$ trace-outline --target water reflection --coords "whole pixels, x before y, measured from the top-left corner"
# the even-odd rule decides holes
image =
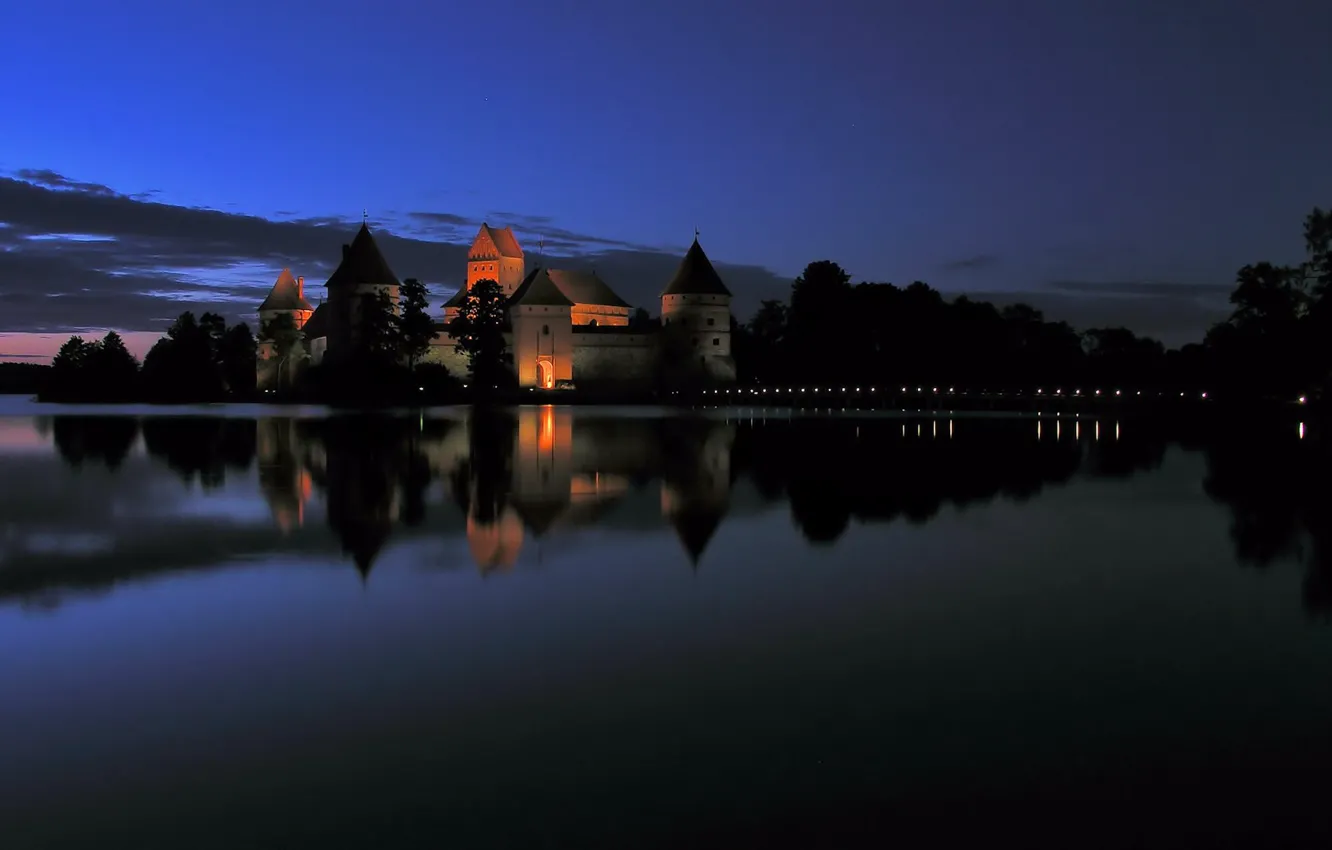
[[[999,498],[1021,503],[1074,478],[1123,479],[1160,467],[1171,444],[1206,455],[1205,493],[1231,511],[1230,533],[1238,559],[1262,567],[1288,559],[1306,568],[1305,600],[1310,612],[1332,612],[1328,536],[1327,454],[1301,427],[1233,428],[1148,422],[1006,419],[923,420],[815,418],[624,417],[550,406],[505,410],[478,410],[453,418],[392,417],[268,418],[61,416],[34,426],[51,432],[59,456],[74,470],[111,469],[130,486],[138,479],[124,466],[138,446],[205,501],[189,503],[197,516],[210,507],[239,517],[254,503],[253,478],[271,519],[270,531],[193,527],[178,515],[176,528],[144,533],[158,541],[149,558],[143,541],[80,547],[9,551],[0,579],[2,593],[31,593],[49,586],[104,584],[159,568],[184,569],[255,551],[303,551],[320,545],[309,536],[323,525],[364,578],[396,535],[465,535],[471,560],[483,574],[509,569],[548,536],[603,524],[643,528],[647,514],[674,531],[686,562],[698,568],[729,513],[737,509],[748,514],[785,504],[805,540],[817,546],[836,544],[853,524],[926,523],[946,507],[963,508]],[[94,532],[72,517],[43,530],[45,538],[88,539]]]
[[[91,462],[100,463],[110,469],[117,469],[129,454],[139,433],[139,421],[130,417],[104,416],[56,416],[51,424],[53,440],[61,456],[67,463],[76,468]]]
[[[1306,437],[1303,423],[1294,435],[1288,427],[1275,425],[1218,435],[1206,445],[1207,473],[1203,486],[1207,494],[1230,509],[1230,535],[1238,561],[1262,569],[1282,561],[1296,561],[1304,566],[1303,599],[1307,611],[1322,618],[1332,615],[1332,460],[1326,446]]]

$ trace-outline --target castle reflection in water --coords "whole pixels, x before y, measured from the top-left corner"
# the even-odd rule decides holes
[[[0,598],[33,596],[55,587],[102,587],[125,578],[283,554],[326,558],[330,531],[346,557],[366,576],[392,539],[453,539],[465,533],[470,558],[483,573],[509,568],[548,540],[592,527],[646,534],[668,526],[679,541],[681,565],[705,566],[722,523],[784,510],[808,546],[832,545],[854,526],[928,522],[946,506],[963,508],[1001,498],[1018,504],[1075,479],[1126,479],[1157,468],[1171,449],[1201,457],[1197,486],[1230,513],[1229,533],[1239,561],[1261,567],[1292,559],[1305,567],[1304,600],[1311,613],[1332,614],[1332,456],[1319,430],[1290,424],[1010,417],[991,418],[798,416],[714,412],[630,414],[602,409],[543,406],[433,416],[332,416],[252,419],[175,416],[63,416],[32,420],[35,442],[49,439],[78,480],[52,476],[26,454],[7,458],[0,496],[10,517],[9,536],[0,540]],[[161,497],[144,468],[139,446],[155,465],[164,465],[190,486]],[[126,516],[123,507],[136,497],[151,515]],[[261,521],[265,500],[274,523]],[[262,529],[249,521],[258,507]]]
[[[466,536],[474,562],[484,572],[512,567],[529,540],[596,524],[632,493],[650,485],[659,490],[660,516],[674,529],[690,562],[696,565],[728,510],[735,426],[723,421],[693,418],[661,420],[647,418],[615,419],[579,415],[572,409],[547,406],[504,411],[480,411],[459,419],[336,418],[323,420],[258,419],[256,441],[260,484],[278,526],[287,532],[305,525],[315,493],[323,493],[329,523],[360,570],[366,574],[396,525],[419,526],[426,520],[426,490],[439,481],[465,519]]]

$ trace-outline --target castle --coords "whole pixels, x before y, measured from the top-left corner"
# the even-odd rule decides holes
[[[443,321],[436,324],[436,336],[423,362],[444,365],[453,375],[467,375],[466,357],[458,353],[446,327],[458,314],[470,290],[483,279],[496,282],[506,298],[506,341],[520,387],[551,390],[579,386],[641,387],[650,384],[663,366],[713,383],[734,381],[735,369],[731,353],[731,295],[696,239],[661,293],[661,323],[631,323],[631,306],[594,272],[536,266],[528,270],[524,253],[511,227],[497,228],[483,223],[469,250],[465,283],[443,307]],[[362,296],[386,291],[396,311],[400,284],[364,223],[350,244],[343,245],[341,262],[325,284],[326,298],[316,308],[305,298],[304,279],[284,269],[259,309],[260,333],[257,384],[262,391],[289,381],[306,366],[356,357]],[[288,313],[302,336],[302,346],[281,356],[265,330],[275,317]]]

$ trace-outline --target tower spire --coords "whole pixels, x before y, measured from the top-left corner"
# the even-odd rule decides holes
[[[699,229],[696,225],[694,232],[694,237],[696,242],[697,241],[699,237],[700,233]]]
[[[368,208],[363,208],[363,225],[368,223]]]

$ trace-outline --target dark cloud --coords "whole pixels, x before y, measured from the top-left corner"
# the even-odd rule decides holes
[[[987,269],[992,268],[999,263],[999,256],[991,254],[978,254],[944,263],[941,268],[946,271],[958,271]]]
[[[71,190],[88,194],[105,195],[116,195],[114,191],[105,185],[93,183],[72,181],[61,174],[49,169],[22,169],[16,172],[16,176],[25,181],[55,189]]]
[[[1113,296],[1118,295],[1154,298],[1159,297],[1189,297],[1217,299],[1223,302],[1227,300],[1233,286],[1226,284],[1203,284],[1156,282],[1103,282],[1062,280],[1049,283],[1049,288],[1067,292]]]
[[[148,196],[127,196],[100,184],[75,181],[48,169],[26,169],[0,181],[0,296],[6,299],[0,314],[0,331],[77,331],[109,326],[127,330],[158,330],[183,309],[220,312],[232,319],[253,319],[253,311],[283,266],[305,277],[314,301],[322,295],[322,283],[361,221],[327,216],[279,219],[163,203]],[[551,264],[597,269],[627,301],[653,310],[682,253],[555,228],[548,217],[504,214],[504,224],[513,224],[534,262],[538,237],[545,240],[544,253]],[[418,277],[431,286],[436,307],[461,283],[475,219],[453,213],[420,211],[370,221],[382,250],[398,277]],[[716,265],[736,295],[736,313],[745,317],[763,297],[786,294],[789,283],[761,267]]]
[[[457,226],[479,226],[480,222],[468,217],[450,213],[422,211],[414,211],[407,214],[409,218],[430,223]]]

